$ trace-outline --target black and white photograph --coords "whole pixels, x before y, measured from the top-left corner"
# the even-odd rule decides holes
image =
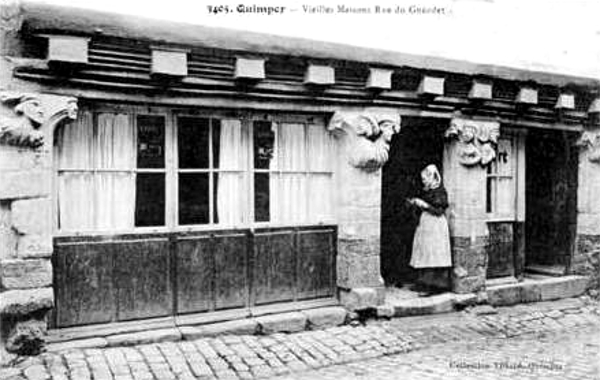
[[[596,0],[259,0],[247,2],[239,0],[0,0],[0,380],[534,380],[600,380],[600,3]]]

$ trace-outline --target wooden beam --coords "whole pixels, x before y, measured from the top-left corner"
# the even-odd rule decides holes
[[[333,85],[335,82],[335,72],[333,67],[325,65],[309,64],[306,71],[305,76],[304,83],[306,84],[324,86],[329,85]]]
[[[265,70],[264,66],[265,60],[261,58],[249,58],[237,57],[235,67],[235,73],[234,75],[236,79],[255,80],[265,79]]]
[[[470,75],[484,75],[514,81],[529,81],[556,86],[574,85],[589,88],[597,87],[600,83],[599,78],[560,74],[448,59],[439,57],[432,57],[319,41],[271,35],[262,33],[245,32],[242,39],[238,30],[210,27],[167,21],[151,20],[134,16],[120,17],[110,13],[86,9],[48,4],[41,2],[23,2],[19,13],[23,32],[32,33],[54,30],[69,30],[81,35],[104,34],[139,40],[142,35],[144,40],[183,45],[256,53],[286,55],[370,63],[376,62],[385,66],[404,66]]]
[[[555,106],[556,109],[575,109],[575,97],[573,94],[567,93],[560,93]]]
[[[366,86],[367,88],[379,90],[388,90],[392,88],[392,79],[393,70],[387,69],[373,68],[369,68],[370,71]]]
[[[76,36],[56,35],[43,35],[48,38],[48,49],[47,60],[52,63],[77,64],[83,64],[88,63],[88,50],[89,38]]]
[[[444,94],[444,78],[428,76],[426,74],[422,79],[419,86],[418,91],[419,95],[433,95],[438,96]]]
[[[187,56],[188,50],[178,49],[174,49],[166,47],[151,47],[152,51],[151,74],[155,75],[175,77],[184,77],[188,75],[187,62]]]
[[[537,104],[538,102],[538,92],[536,89],[529,87],[522,87],[519,91],[518,96],[517,94],[516,102],[522,104]]]
[[[492,82],[485,82],[474,80],[470,91],[468,96],[470,99],[474,99],[487,100],[492,99]]]

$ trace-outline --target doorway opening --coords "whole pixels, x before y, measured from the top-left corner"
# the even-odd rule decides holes
[[[409,265],[411,256],[413,239],[419,215],[415,213],[414,208],[407,203],[406,199],[416,196],[421,188],[420,172],[427,164],[435,164],[443,177],[442,167],[444,139],[443,134],[448,125],[447,121],[442,119],[414,117],[403,117],[402,121],[401,130],[393,139],[390,147],[389,160],[383,168],[382,179],[381,228],[381,273],[387,286],[399,286],[413,283],[415,278],[415,272]]]
[[[576,233],[578,153],[575,143],[577,138],[575,133],[563,131],[531,130],[527,137],[526,146],[526,234],[525,267],[527,272],[558,276],[564,274],[573,251]]]

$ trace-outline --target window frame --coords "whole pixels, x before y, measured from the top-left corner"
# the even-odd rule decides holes
[[[110,235],[166,233],[175,232],[214,231],[238,229],[297,227],[337,224],[336,205],[332,203],[332,217],[326,221],[282,222],[256,222],[254,203],[254,156],[253,141],[254,135],[253,122],[258,120],[269,121],[275,123],[301,123],[305,129],[306,168],[301,172],[308,178],[313,174],[327,174],[330,178],[332,189],[336,187],[337,178],[333,161],[328,172],[310,172],[308,165],[308,125],[317,124],[327,128],[327,116],[323,114],[298,114],[282,111],[252,111],[229,109],[193,108],[171,107],[163,105],[156,106],[148,105],[103,104],[81,102],[80,110],[92,113],[94,126],[99,113],[126,113],[134,129],[134,141],[133,151],[137,156],[138,116],[162,116],[165,122],[164,141],[165,168],[133,168],[129,170],[117,169],[106,169],[107,172],[130,172],[136,178],[138,172],[145,173],[165,173],[165,224],[161,226],[134,226],[130,229],[84,230],[70,230],[58,229],[58,173],[66,171],[58,168],[58,162],[54,157],[52,186],[53,194],[53,218],[54,236],[62,237],[81,236],[105,236]],[[240,121],[243,135],[247,142],[244,166],[239,170],[213,169],[212,134],[210,132],[209,149],[210,168],[205,169],[180,169],[178,153],[178,121],[180,117],[219,119],[235,119]],[[210,223],[179,225],[179,172],[187,172],[209,172],[209,183]],[[230,224],[214,223],[214,176],[221,172],[236,172],[241,174],[244,197],[245,219],[241,224]],[[330,152],[332,160],[336,158],[337,144],[331,143]],[[305,202],[309,201],[309,193],[307,188]],[[94,187],[96,190],[96,176],[94,174]],[[93,146],[98,143],[94,136]],[[92,154],[95,158],[96,148]]]
[[[308,209],[309,197],[308,185],[310,181],[311,175],[329,175],[332,187],[336,189],[336,180],[334,160],[336,156],[336,144],[332,143],[330,147],[330,152],[332,161],[329,171],[312,171],[310,168],[310,147],[308,139],[308,131],[309,125],[318,125],[319,121],[325,129],[327,126],[327,120],[322,116],[283,114],[275,114],[259,113],[249,115],[248,122],[250,125],[250,156],[249,165],[250,181],[249,188],[251,189],[250,222],[254,228],[286,227],[336,224],[337,218],[335,214],[335,207],[331,219],[319,222],[302,221],[290,222],[256,221],[255,216],[254,198],[255,196],[254,175],[257,173],[269,173],[269,181],[273,172],[277,176],[277,180],[281,179],[283,174],[302,174],[306,180],[307,185],[304,202],[304,207]],[[305,155],[304,170],[282,170],[278,165],[276,169],[258,169],[254,168],[254,151],[253,147],[254,137],[254,129],[253,125],[255,121],[267,121],[273,123],[276,127],[274,144],[277,144],[277,136],[280,124],[301,124],[304,129],[304,151]]]
[[[169,137],[169,116],[167,110],[162,107],[149,107],[129,105],[99,105],[89,106],[83,103],[80,107],[80,111],[90,112],[92,116],[92,125],[97,125],[98,115],[102,113],[125,114],[133,127],[134,139],[132,150],[137,155],[137,139],[138,135],[137,124],[137,115],[164,117],[165,125],[165,169],[140,168],[136,166],[129,169],[99,169],[93,166],[91,169],[75,168],[59,169],[57,157],[54,152],[52,158],[53,162],[52,167],[53,172],[52,181],[52,193],[53,231],[55,236],[97,236],[110,234],[141,233],[160,233],[168,231],[169,210],[168,197],[168,173],[169,161],[167,145]],[[58,178],[60,172],[86,172],[92,174],[93,189],[98,189],[98,178],[97,173],[127,173],[133,176],[135,182],[138,173],[165,172],[165,226],[135,226],[130,229],[115,229],[69,230],[59,229],[58,200]],[[97,150],[96,128],[93,135],[91,160],[95,165]],[[96,202],[98,192],[94,191],[93,202]],[[54,141],[53,151],[57,149]]]
[[[246,159],[243,166],[237,170],[219,169],[214,168],[213,135],[213,120],[239,119],[241,126],[241,133],[247,136],[250,133],[245,125],[243,114],[238,113],[234,114],[226,112],[213,112],[204,110],[196,112],[186,111],[173,112],[173,132],[172,151],[174,158],[174,162],[173,167],[174,177],[171,185],[173,193],[172,206],[173,204],[173,229],[177,231],[231,229],[248,227],[248,221],[244,221],[241,225],[232,224],[214,223],[215,192],[214,183],[214,176],[220,173],[239,173],[242,177],[242,186],[248,188],[248,163],[251,157],[248,151],[248,147],[246,147]],[[197,224],[179,224],[179,173],[208,173],[209,179],[209,223]],[[178,120],[181,118],[188,118],[209,119],[209,161],[208,168],[179,168],[179,150],[178,139],[179,125]],[[244,210],[248,215],[248,203],[244,202],[246,209]]]
[[[509,222],[524,221],[525,209],[525,141],[526,131],[519,129],[507,127],[501,127],[501,133],[499,139],[510,140],[512,148],[512,158],[508,158],[511,165],[511,170],[510,174],[498,174],[496,166],[496,172],[489,172],[493,166],[493,161],[486,167],[485,198],[486,216],[488,222]],[[490,180],[497,190],[498,184],[501,179],[511,179],[514,192],[514,196],[512,210],[511,214],[501,214],[497,212],[497,206],[498,198],[497,191],[489,190]],[[487,211],[487,205],[491,201],[491,211]],[[488,194],[492,194],[492,199],[488,199]],[[498,159],[498,151],[495,160]]]

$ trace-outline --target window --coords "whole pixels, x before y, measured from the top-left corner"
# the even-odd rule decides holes
[[[179,191],[178,214],[178,225],[203,224],[213,224],[242,225],[247,219],[244,208],[242,192],[244,187],[245,145],[246,136],[243,132],[240,120],[193,117],[180,117],[177,124],[178,168],[178,187]]]
[[[157,109],[152,112],[142,108],[115,108],[81,110],[77,122],[58,128],[55,142],[57,213],[58,230],[66,232],[111,231],[129,231],[141,228],[236,228],[254,224],[283,225],[312,224],[333,221],[332,191],[333,181],[332,159],[333,139],[326,130],[324,120],[317,118],[262,115],[260,119],[250,114],[233,117],[224,113],[189,114]]]
[[[58,170],[58,224],[60,229],[71,230],[121,230],[130,229],[135,226],[161,226],[165,224],[165,181],[164,136],[165,121],[163,116],[138,116],[135,121],[127,113],[93,113],[85,111],[80,116],[78,122],[66,125],[57,131],[57,142],[56,159]]]
[[[497,151],[496,158],[487,167],[486,204],[486,211],[490,219],[513,220],[520,219],[520,214],[522,213],[524,192],[523,193],[524,165],[524,153],[523,138],[518,134],[503,131],[503,136],[498,139]]]
[[[164,116],[156,116],[138,115],[136,119],[137,131],[137,162],[135,216],[135,226],[165,226],[165,176],[166,172],[165,165],[165,121]]]
[[[304,223],[311,221],[324,221],[332,219],[332,160],[333,138],[328,134],[323,125],[310,123],[254,121],[253,126],[254,184],[254,217],[255,222]]]

